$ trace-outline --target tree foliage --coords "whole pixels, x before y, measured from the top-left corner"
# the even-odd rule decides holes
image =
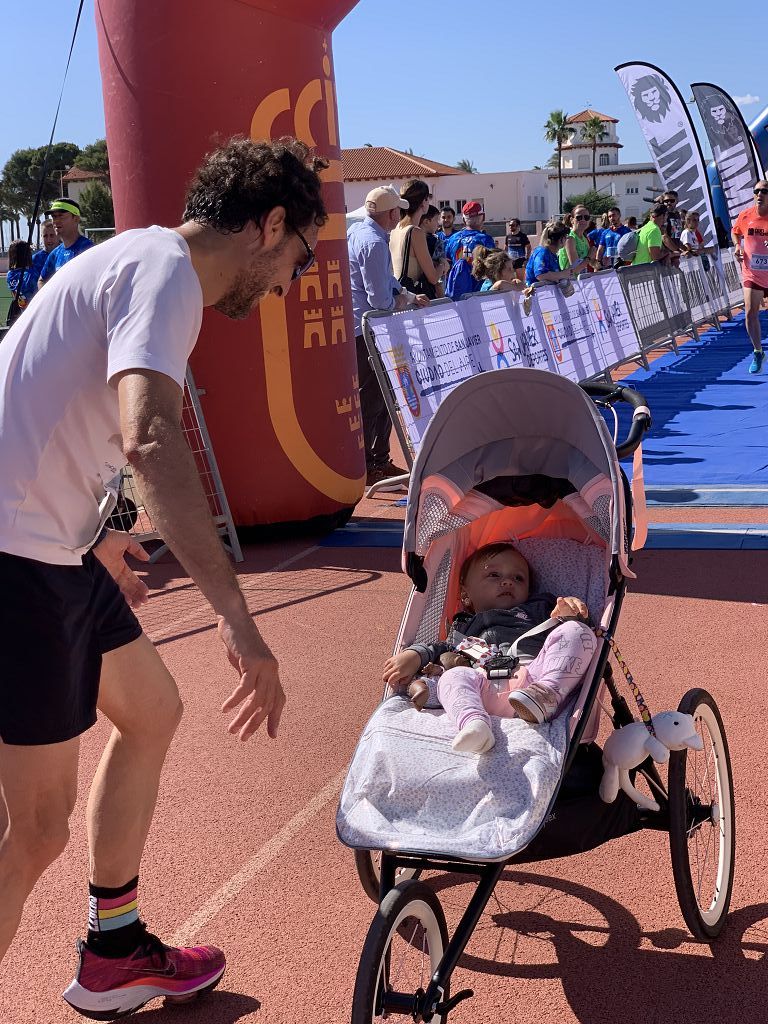
[[[562,164],[561,153],[563,145],[569,141],[576,131],[575,127],[568,123],[568,116],[561,108],[551,112],[544,126],[544,137],[547,142],[556,146],[557,167],[558,173],[559,208],[562,212],[563,206],[562,181]]]
[[[13,153],[3,168],[2,180],[6,193],[18,212],[29,218],[33,212],[47,147],[19,149]],[[60,175],[72,166],[81,151],[75,143],[60,142],[54,144],[48,157],[45,179],[42,192],[42,208],[61,194],[61,186]]]
[[[608,132],[604,124],[599,117],[594,116],[585,121],[582,127],[582,136],[583,140],[591,145],[592,151],[592,185],[593,191],[597,191],[596,170],[596,152],[598,143],[608,136]]]
[[[103,173],[109,176],[109,163],[106,139],[99,139],[83,148],[77,157],[76,162],[77,167],[88,171]]]
[[[595,190],[589,190],[585,193],[569,196],[564,203],[564,212],[571,212],[577,205],[584,205],[596,219],[613,207],[617,205],[615,196],[611,195],[606,195]]]
[[[477,173],[477,169],[470,159],[463,158],[457,162],[456,167],[465,173],[473,174]]]
[[[108,189],[102,182],[93,181],[83,189],[79,201],[83,223],[89,227],[97,227],[101,228],[114,227],[114,214],[112,197]]]

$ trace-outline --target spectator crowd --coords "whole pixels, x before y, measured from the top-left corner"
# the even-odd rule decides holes
[[[633,216],[625,224],[620,208],[615,205],[601,216],[599,226],[587,207],[580,204],[563,216],[546,223],[535,247],[517,217],[509,220],[502,247],[485,229],[485,215],[481,204],[473,199],[461,207],[462,225],[456,224],[456,214],[450,207],[439,210],[433,205],[429,185],[418,178],[405,182],[399,192],[392,185],[372,189],[365,201],[366,217],[350,226],[348,238],[368,485],[406,473],[391,461],[389,446],[390,423],[379,384],[372,370],[362,331],[362,315],[369,310],[395,311],[444,296],[454,300],[476,291],[524,290],[524,305],[530,309],[532,291],[537,285],[556,284],[567,295],[573,292],[573,280],[582,274],[640,264],[679,265],[681,259],[699,258],[705,263],[715,255],[717,247],[705,247],[696,212],[678,209],[678,194],[670,189],[654,201],[641,228]]]

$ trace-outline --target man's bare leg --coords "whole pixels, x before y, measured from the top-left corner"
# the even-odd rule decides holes
[[[120,887],[139,874],[140,861],[155,807],[160,776],[167,751],[181,718],[183,707],[174,681],[151,642],[143,635],[137,640],[105,655],[103,661],[98,704],[99,709],[112,723],[114,728],[99,764],[90,792],[87,811],[91,880],[96,886]]]
[[[68,821],[76,799],[79,738],[57,744],[29,746],[0,744],[0,786],[5,807],[0,807],[0,825],[3,829],[0,840],[0,962],[16,933],[25,902],[39,877],[64,849],[69,837]]]
[[[757,352],[762,351],[761,328],[759,316],[763,298],[763,291],[750,288],[744,288],[745,312],[745,319],[746,329],[752,343],[753,349]]]

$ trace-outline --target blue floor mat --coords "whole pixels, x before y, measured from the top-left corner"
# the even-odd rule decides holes
[[[698,523],[650,523],[646,549],[729,550],[768,550],[768,524],[742,523],[721,524],[716,522]],[[350,523],[325,537],[319,542],[319,546],[334,548],[401,548],[403,539],[403,521],[362,520]]]
[[[646,396],[654,423],[643,445],[646,487],[653,504],[768,504],[768,373],[749,375],[748,370],[752,351],[742,315],[718,332],[712,330],[683,346],[678,354],[670,353],[653,362],[649,370],[638,370],[626,379]],[[620,416],[620,437],[628,429],[629,417],[622,409]],[[768,325],[766,315],[761,316],[764,334]]]

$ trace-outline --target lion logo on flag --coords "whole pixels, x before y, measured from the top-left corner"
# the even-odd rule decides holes
[[[657,75],[647,75],[640,78],[632,85],[630,93],[633,104],[636,110],[645,121],[659,123],[664,120],[671,106],[671,95],[668,87],[662,78]]]

